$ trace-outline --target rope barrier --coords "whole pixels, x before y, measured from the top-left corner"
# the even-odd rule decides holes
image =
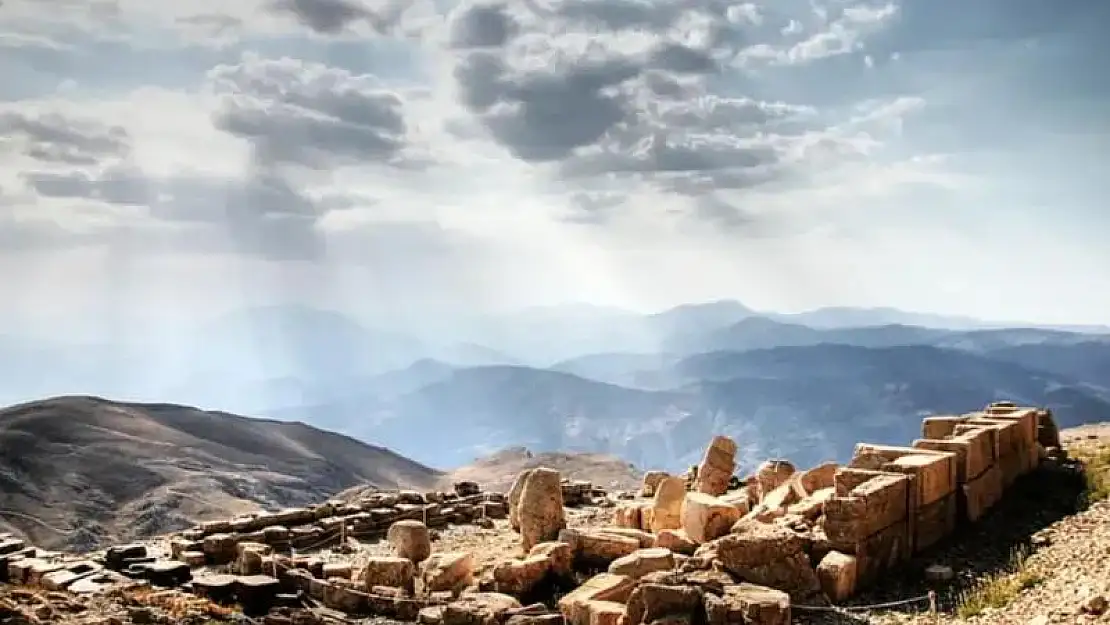
[[[920,602],[929,601],[931,604],[934,600],[933,592],[925,595],[899,600],[875,604],[847,606],[817,606],[792,604],[790,609],[795,610],[822,612],[838,612],[847,613],[861,611],[868,611],[891,608]]]

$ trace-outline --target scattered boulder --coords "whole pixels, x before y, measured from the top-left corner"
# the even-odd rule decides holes
[[[727,492],[736,467],[735,460],[737,445],[731,438],[724,436],[715,436],[706,450],[702,462],[698,466],[694,486],[696,491],[710,495],[718,496]]]
[[[667,529],[681,529],[681,521],[682,507],[686,494],[686,482],[681,478],[667,476],[660,480],[656,488],[653,504],[651,510],[649,530],[655,533]]]
[[[446,605],[442,613],[442,625],[498,625],[503,615],[510,610],[521,607],[520,603],[513,597],[501,593],[483,592],[463,595],[456,600]]]
[[[475,560],[470,552],[447,552],[433,554],[423,563],[421,575],[421,584],[423,591],[428,593],[439,592],[449,592],[457,594],[473,583]]]
[[[663,570],[670,570],[675,568],[675,560],[671,551],[665,548],[653,547],[654,548],[641,549],[615,560],[610,564],[608,572],[615,575],[622,575],[634,579],[638,579],[650,573]]]
[[[415,571],[413,562],[408,558],[388,556],[374,556],[368,560],[363,570],[361,578],[366,588],[371,589],[375,586],[380,586],[402,588],[411,588],[413,584]]]
[[[740,510],[733,506],[722,501],[714,496],[697,492],[686,493],[682,511],[682,528],[686,535],[692,540],[699,543],[706,542],[727,534],[732,526],[741,518]]]
[[[519,515],[518,515],[520,499],[524,486],[528,478],[534,469],[526,469],[519,474],[511,486],[508,494],[510,526],[513,530],[520,531],[520,526]]]
[[[556,539],[560,530],[566,526],[563,504],[562,486],[559,472],[552,469],[538,468],[530,471],[521,490],[517,514],[519,522],[523,550],[527,553],[535,544]]]
[[[795,466],[787,460],[776,459],[766,461],[760,464],[756,472],[756,482],[760,502],[766,496],[780,486],[791,476],[796,472]]]
[[[753,584],[784,590],[796,598],[806,598],[821,592],[820,583],[805,551],[804,541],[794,532],[784,527],[751,521],[740,521],[731,534],[703,545],[699,553],[704,549],[719,560],[724,569],[738,578]]]
[[[656,538],[655,545],[669,550],[676,554],[693,555],[697,548],[697,544],[681,529],[669,530],[662,530],[656,534]]]
[[[392,524],[387,533],[387,540],[397,553],[399,557],[405,558],[417,564],[427,559],[431,553],[431,543],[429,531],[424,523],[414,520],[401,520]]]
[[[641,497],[653,497],[660,482],[664,479],[671,476],[667,472],[663,471],[654,470],[645,472],[640,493]]]

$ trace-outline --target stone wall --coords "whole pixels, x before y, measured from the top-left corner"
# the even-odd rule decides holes
[[[743,480],[733,476],[736,442],[718,435],[710,441],[702,462],[684,477],[650,470],[639,493],[607,493],[587,483],[560,480],[557,472],[542,468],[523,471],[508,494],[481,492],[477,484],[460,482],[452,493],[378,492],[353,503],[333,501],[314,506],[206,523],[171,538],[169,560],[150,556],[142,544],[112,548],[101,559],[63,563],[8,536],[0,539],[0,580],[86,593],[131,580],[184,589],[219,602],[234,601],[253,613],[310,602],[353,615],[378,615],[432,625],[644,625],[672,616],[710,625],[790,623],[792,601],[839,603],[990,510],[1019,477],[1060,452],[1058,434],[1050,411],[997,402],[973,414],[924,418],[921,438],[903,446],[859,443],[847,465],[829,462],[803,471],[784,460],[770,460]],[[435,551],[427,528],[468,522],[494,528],[494,519],[510,519],[504,530],[520,532],[520,549],[489,567],[476,568],[474,553]],[[356,538],[386,538],[396,555],[372,557],[356,570],[350,562],[325,562],[310,553],[327,545],[334,552],[357,552]],[[614,506],[611,527],[566,527],[564,505]]]

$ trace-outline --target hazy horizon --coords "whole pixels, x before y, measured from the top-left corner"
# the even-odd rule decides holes
[[[300,303],[420,326],[447,323],[453,316],[575,301],[641,310],[733,297],[758,310],[793,311],[828,306],[871,306],[1035,323],[1104,324],[1110,320],[1110,292],[1097,288],[1110,264],[1101,165],[1110,154],[1110,85],[1094,61],[1110,54],[1101,26],[1110,20],[1110,4],[1096,0],[986,0],[970,5],[949,0],[838,0],[732,3],[715,0],[556,0],[540,3],[523,0],[246,0],[239,2],[5,0],[0,18],[0,119],[0,326],[20,334],[169,335],[180,323],[258,305]]]

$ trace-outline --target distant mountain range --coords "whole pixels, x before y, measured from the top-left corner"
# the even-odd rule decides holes
[[[440,327],[404,332],[371,328],[343,314],[304,307],[275,307],[247,310],[199,325],[172,355],[137,344],[88,346],[44,345],[0,337],[0,399],[20,400],[45,395],[85,393],[139,400],[171,401],[306,422],[390,447],[433,467],[448,468],[508,446],[525,445],[538,452],[561,449],[615,453],[643,468],[680,469],[696,461],[712,433],[727,433],[738,439],[745,467],[771,456],[786,456],[804,465],[845,456],[857,440],[904,441],[914,437],[922,414],[969,411],[1001,398],[1053,408],[1063,425],[1110,419],[1110,331],[1101,328],[1016,326],[885,309],[828,308],[801,314],[760,313],[733,300],[686,305],[649,315],[585,306],[542,308],[497,317],[445,319]]]

